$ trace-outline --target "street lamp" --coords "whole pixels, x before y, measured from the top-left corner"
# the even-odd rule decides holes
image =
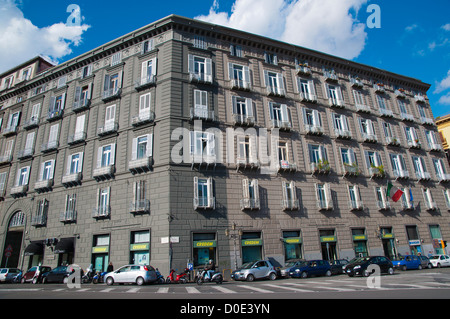
[[[236,239],[241,237],[242,235],[242,231],[241,229],[237,230],[237,226],[234,222],[231,226],[231,229],[225,229],[225,234],[228,238],[232,238],[234,242],[234,258],[235,268],[236,270],[238,266],[237,263],[237,258]]]

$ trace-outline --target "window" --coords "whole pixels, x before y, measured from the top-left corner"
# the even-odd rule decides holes
[[[356,90],[353,90],[353,96],[355,101],[356,109],[359,111],[364,111],[368,112],[370,111],[369,106],[367,106],[364,94],[360,91]]]
[[[239,57],[243,57],[243,51],[241,46],[232,44],[230,46],[230,54],[233,56]]]
[[[19,168],[17,173],[16,180],[16,186],[21,186],[28,185],[28,181],[29,177],[30,166],[26,166],[26,167]]]
[[[48,211],[49,201],[46,199],[42,199],[37,202],[36,207],[36,212],[32,217],[32,225],[37,226],[43,226],[46,224]]]
[[[407,170],[406,163],[403,157],[403,155],[399,154],[390,154],[390,158],[393,171],[393,174],[395,178],[407,178],[409,177],[409,173]]]
[[[62,212],[60,217],[60,221],[64,222],[75,221],[76,219],[76,194],[67,194],[66,197],[65,204],[65,208],[64,212]]]
[[[215,199],[213,195],[213,183],[212,178],[202,178],[194,177],[194,209],[202,208],[206,209],[208,208],[215,209]]]
[[[394,131],[391,124],[387,122],[383,122],[382,124],[383,130],[387,144],[394,145],[399,145],[399,142],[394,133]]]
[[[348,121],[346,116],[342,114],[332,113],[333,125],[335,131],[335,135],[336,137],[349,138],[351,137],[351,131],[349,130]]]
[[[97,161],[97,168],[105,167],[114,165],[115,153],[115,144],[110,144],[108,145],[102,146],[98,148]]]
[[[141,50],[141,54],[144,54],[153,50],[154,50],[154,39],[150,39],[143,42],[142,43]]]
[[[440,133],[433,131],[429,130],[425,130],[425,136],[427,141],[428,147],[429,145],[430,150],[438,151],[442,151],[443,149],[443,148],[439,140],[438,135]]]
[[[145,120],[150,119],[151,115],[151,110],[150,112],[151,106],[151,93],[147,93],[142,95],[141,95],[139,99],[139,114],[138,116],[140,120]]]
[[[380,154],[378,152],[369,150],[365,150],[364,152],[366,161],[366,165],[368,169],[370,175],[384,175],[384,169]]]
[[[41,164],[40,181],[50,180],[53,179],[54,166],[55,162],[54,160],[49,160],[51,161],[47,161]]]
[[[254,124],[255,120],[253,114],[253,108],[252,99],[249,98],[245,98],[237,96],[232,96],[233,115],[235,124],[236,123],[243,124]]]
[[[414,205],[412,192],[411,188],[401,188],[401,192],[402,190],[403,192],[401,199],[401,203],[403,208],[406,209],[414,209]]]
[[[13,86],[12,85],[14,81],[14,76],[11,76],[4,79],[2,90],[3,89],[8,89]]]
[[[143,85],[155,82],[157,57],[149,60],[142,62],[141,67],[141,72],[140,85]]]
[[[310,159],[310,163],[320,163],[326,161],[327,161],[327,154],[325,146],[319,145],[308,144],[309,153]]]
[[[278,65],[278,61],[277,54],[273,53],[266,52],[264,53],[265,63],[266,63],[274,65]]]
[[[54,117],[60,115],[62,115],[62,112],[64,108],[65,102],[66,93],[63,93],[63,94],[56,96],[54,96],[50,98],[49,112],[49,117]]]
[[[10,160],[10,159],[12,156],[12,152],[14,143],[14,139],[10,139],[5,142],[4,152],[3,155],[4,159]]]
[[[120,94],[120,90],[122,85],[122,72],[117,72],[117,73],[105,75],[103,94],[103,99],[106,99]]]
[[[316,183],[315,186],[315,191],[316,195],[317,205],[319,209],[324,209],[328,210],[329,209],[333,209],[333,204],[330,185],[329,183]]]
[[[279,128],[290,129],[291,127],[291,123],[289,119],[288,109],[286,104],[281,104],[273,102],[269,102],[269,108],[270,118],[272,122],[272,126],[275,128]]]
[[[424,158],[422,157],[416,156],[412,156],[413,165],[415,170],[416,177],[420,180],[430,179],[431,177],[429,173],[427,172]]]
[[[0,174],[0,198],[4,197],[6,189],[7,179],[7,172],[3,172],[1,173]]]
[[[110,187],[106,187],[98,190],[97,197],[97,209],[98,210],[94,211],[94,216],[92,217],[105,217],[110,215]]]
[[[205,162],[210,163],[215,162],[215,137],[214,133],[208,132],[190,131],[190,152],[191,158],[194,163]]]
[[[189,63],[188,69],[190,77],[190,81],[196,81],[200,82],[213,83],[212,72],[212,61],[210,58],[206,58],[192,55],[188,55]]]
[[[308,80],[300,78],[297,78],[298,89],[300,94],[300,99],[303,101],[315,102],[317,101],[317,97],[315,91],[314,84],[313,80]]]
[[[375,187],[376,198],[377,200],[377,205],[380,210],[385,210],[390,208],[390,203],[387,201],[385,188],[383,187]]]
[[[407,142],[408,146],[414,148],[420,148],[420,141],[416,131],[414,127],[405,126],[404,129],[405,135]]]
[[[132,149],[132,160],[136,160],[146,158],[152,156],[152,134],[148,134],[133,138]]]
[[[209,119],[210,117],[210,113],[208,107],[208,91],[194,90],[194,107],[192,112],[191,117],[203,119]]]
[[[242,135],[238,135],[237,138],[237,164],[245,165],[250,164],[258,164],[257,155],[257,137],[252,135],[248,136]]]
[[[66,175],[70,175],[80,173],[82,172],[82,170],[83,152],[79,152],[68,156],[67,166],[66,171]]]
[[[249,68],[250,67],[232,63],[228,63],[229,71],[229,78],[231,81],[231,87],[234,88],[239,89],[250,90],[251,88],[251,82]]]
[[[345,175],[358,175],[359,171],[355,153],[353,149],[349,148],[341,147],[340,150],[341,154],[341,158],[343,166],[343,171]]]
[[[120,51],[116,53],[111,56],[111,59],[110,66],[114,66],[119,64],[120,62],[121,64],[121,60],[122,56],[121,51]]]
[[[363,208],[363,204],[361,200],[359,187],[355,185],[348,185],[348,190],[350,202],[349,203],[349,208],[352,210],[359,210]]]
[[[248,209],[260,209],[259,193],[258,180],[256,179],[244,179],[242,180],[243,192],[243,197],[240,202],[241,210]]]
[[[340,86],[336,85],[332,85],[328,83],[325,83],[327,98],[328,96],[329,104],[332,106],[344,107],[344,101],[341,90]]]
[[[89,84],[81,87],[76,87],[75,91],[74,104],[74,109],[81,108],[89,105],[91,99],[92,83]]]
[[[425,204],[427,210],[433,210],[437,209],[436,201],[435,203],[434,201],[431,192],[432,191],[428,188],[424,188],[422,189],[424,198]]]
[[[9,115],[8,121],[4,132],[6,132],[15,131],[19,123],[20,111],[19,112],[15,112]]]
[[[303,120],[305,128],[305,132],[308,134],[319,134],[317,135],[323,134],[323,130],[321,120],[320,113],[316,110],[309,109],[305,108],[302,109],[303,113]]]
[[[376,95],[377,102],[379,107],[379,109],[381,116],[393,116],[393,114],[392,110],[388,109],[386,100],[383,96],[379,95]]]
[[[375,131],[374,125],[372,120],[363,118],[359,118],[359,124],[360,128],[361,136],[364,141],[376,142],[377,141],[377,137]]]
[[[270,95],[284,96],[285,95],[284,82],[283,75],[280,73],[272,72],[265,70],[264,69],[265,84],[267,89],[267,93]]]
[[[443,190],[445,202],[448,210],[450,210],[450,189],[447,189]],[[0,179],[1,182],[1,178]],[[1,174],[0,176],[1,177]]]
[[[146,197],[146,181],[142,180],[133,183],[133,200],[131,203],[131,212],[135,213],[140,212],[148,212],[150,208],[150,202]]]
[[[81,77],[83,79],[91,75],[92,73],[92,64],[87,66],[86,66],[82,68]]]
[[[439,181],[441,182],[450,180],[450,174],[447,174],[446,171],[443,160],[434,158],[433,161],[433,165],[435,169],[436,175]]]
[[[31,76],[31,74],[32,68],[30,67],[31,68],[27,68],[22,71],[21,78],[22,81],[27,80],[29,80]]]
[[[287,182],[283,181],[282,184],[282,195],[283,193],[282,208],[285,210],[294,210],[299,208],[299,203],[297,197],[296,191],[295,182]]]

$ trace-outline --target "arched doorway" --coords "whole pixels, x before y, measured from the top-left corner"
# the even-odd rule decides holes
[[[8,224],[8,229],[4,246],[2,258],[1,267],[10,268],[17,268],[19,265],[23,234],[25,225],[25,215],[21,210],[13,214]]]

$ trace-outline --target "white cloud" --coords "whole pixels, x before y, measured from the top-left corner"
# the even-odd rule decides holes
[[[439,104],[446,105],[450,105],[450,93],[446,93],[448,94],[441,96],[439,100],[438,101]]]
[[[16,1],[12,0],[0,0],[0,73],[5,71],[38,55],[42,55],[47,57],[55,62],[72,52],[71,46],[78,46],[82,40],[82,35],[90,26],[83,24],[79,26],[67,26],[62,22],[38,29],[30,20],[25,18]]]
[[[447,76],[439,82],[436,83],[436,88],[434,91],[434,93],[440,93],[450,88],[450,70],[447,72]]]
[[[440,27],[446,31],[450,31],[450,23],[448,23],[442,26]]]
[[[208,15],[195,17],[197,19],[234,28],[280,40],[349,59],[356,58],[363,51],[367,36],[364,23],[360,23],[350,12],[357,12],[368,0],[343,0],[339,1],[331,0],[235,0],[230,14],[218,10],[219,2],[215,0]]]

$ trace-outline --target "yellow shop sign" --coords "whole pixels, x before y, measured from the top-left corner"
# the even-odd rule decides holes
[[[195,249],[196,248],[203,248],[212,247],[216,247],[216,241],[214,240],[210,241],[194,241],[193,245]]]

